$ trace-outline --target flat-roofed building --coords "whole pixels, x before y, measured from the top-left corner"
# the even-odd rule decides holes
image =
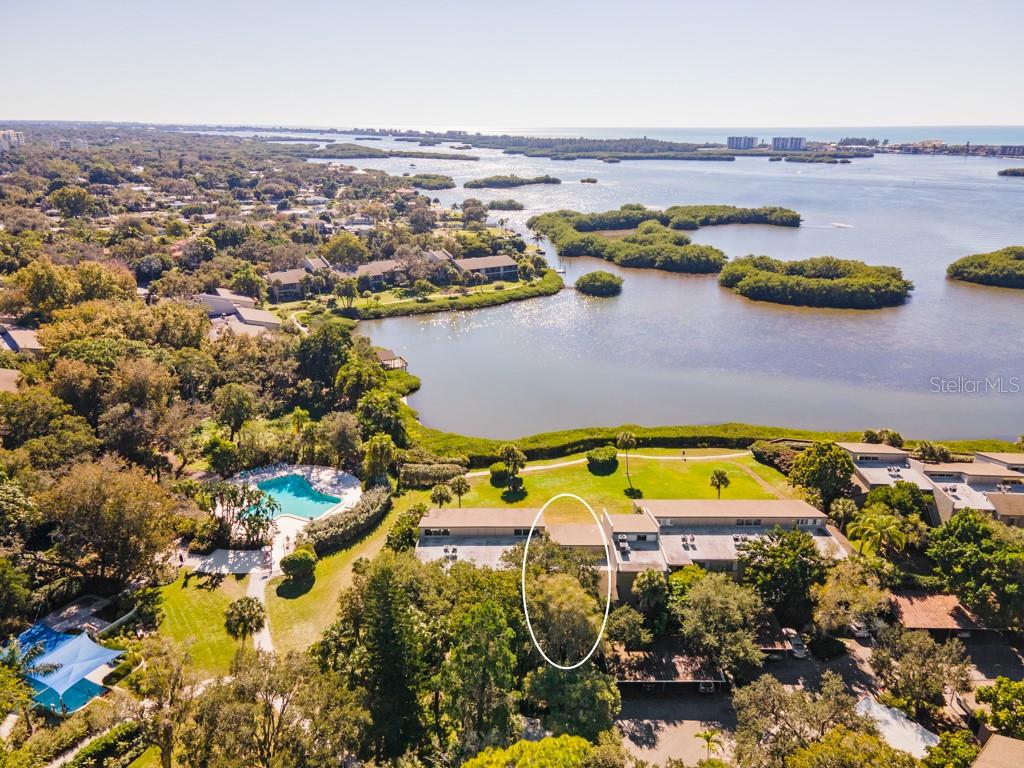
[[[948,521],[957,511],[968,508],[994,513],[994,506],[988,496],[992,493],[1024,493],[1024,473],[990,461],[925,463],[912,459],[908,462],[912,468],[927,477],[932,484],[940,524]]]
[[[241,322],[247,325],[263,327],[272,330],[280,329],[281,323],[281,319],[273,313],[268,311],[256,308],[240,306],[236,308],[235,314]]]
[[[17,353],[24,353],[34,355],[42,354],[43,348],[39,341],[37,332],[31,329],[9,326],[5,326],[0,333],[0,344],[8,350]]]
[[[645,511],[638,511],[632,514],[612,514],[604,513],[602,521],[614,562],[616,574],[616,589],[620,599],[627,599],[632,593],[632,585],[638,573],[648,570],[667,571],[668,566],[661,548],[660,537],[660,528],[657,520]]]
[[[1002,145],[1000,148],[1000,155],[1014,157],[1024,156],[1024,145]]]
[[[465,560],[481,566],[498,567],[501,563],[504,553],[527,539],[540,508],[446,508],[431,510],[420,519],[416,556],[423,562]],[[538,520],[535,531],[544,531],[543,520]]]
[[[899,482],[908,482],[925,491],[932,492],[932,484],[925,476],[910,467],[909,462],[909,452],[903,449],[883,444],[856,442],[839,442],[835,444],[849,454],[855,466],[854,481],[864,494],[878,487],[894,485]]]
[[[736,572],[743,547],[777,527],[797,528],[811,535],[819,551],[828,557],[841,558],[847,555],[849,546],[834,529],[829,529],[827,516],[806,502],[798,500],[646,500],[635,502],[636,507],[652,516],[659,524],[660,549],[670,570],[695,563],[708,570]]]
[[[1017,472],[1024,473],[1024,452],[975,452],[975,460],[999,465]]]
[[[749,136],[731,136],[727,138],[727,148],[735,150],[747,150],[752,149],[759,144],[759,140],[757,137]]]
[[[804,151],[807,147],[807,142],[806,137],[773,137],[772,142],[772,149],[776,151]]]

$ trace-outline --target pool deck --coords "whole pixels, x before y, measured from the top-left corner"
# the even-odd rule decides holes
[[[340,498],[339,502],[326,510],[316,519],[350,508],[358,501],[362,493],[360,481],[352,475],[330,467],[307,465],[276,464],[238,473],[231,481],[240,484],[257,485],[266,481],[290,475],[302,476],[316,492]],[[292,519],[307,523],[309,518],[292,515],[283,510],[276,520]]]

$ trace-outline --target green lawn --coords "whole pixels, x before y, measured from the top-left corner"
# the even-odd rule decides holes
[[[428,492],[407,492],[395,500],[393,509],[370,535],[349,547],[322,559],[317,564],[315,581],[309,590],[299,595],[291,595],[282,577],[272,580],[267,588],[266,598],[271,635],[276,651],[280,653],[303,650],[320,637],[324,629],[336,619],[338,595],[351,583],[352,564],[359,557],[372,558],[383,546],[387,533],[398,514],[418,502],[428,503]]]
[[[207,675],[223,675],[229,671],[231,661],[239,644],[228,635],[224,627],[224,612],[230,602],[246,595],[248,576],[228,575],[223,577],[185,573],[177,581],[162,588],[164,616],[159,631],[181,647],[187,647],[198,670]]]
[[[603,507],[611,513],[622,513],[631,511],[632,501],[625,493],[629,486],[625,474],[625,461],[620,459],[617,470],[609,475],[594,475],[584,463],[523,474],[526,494],[510,500],[502,499],[503,489],[493,487],[488,477],[471,478],[471,491],[462,499],[462,505],[468,507],[495,507],[499,506],[540,507],[552,496],[562,493],[572,493],[584,499],[599,513]],[[768,499],[776,497],[755,481],[742,467],[753,468],[756,463],[750,456],[728,460],[672,461],[631,457],[630,466],[633,487],[641,491],[643,498],[716,498],[717,492],[709,483],[711,472],[717,468],[725,469],[730,479],[730,486],[723,490],[722,498]],[[785,480],[782,475],[769,468],[758,465],[756,472],[772,486],[785,486]],[[731,453],[723,448],[720,453]]]
[[[128,768],[159,768],[160,764],[160,755],[159,750],[155,747],[149,747],[135,760],[129,764]]]

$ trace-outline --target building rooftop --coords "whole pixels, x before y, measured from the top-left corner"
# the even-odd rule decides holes
[[[234,315],[225,316],[211,319],[211,327],[208,336],[211,339],[216,339],[223,333],[230,330],[237,335],[243,335],[256,337],[264,335],[268,333],[269,329],[264,326],[258,325],[247,325],[243,323]]]
[[[593,523],[567,523],[546,525],[547,534],[552,541],[560,545],[574,547],[602,547],[608,542],[601,528]]]
[[[419,528],[465,528],[498,527],[530,528],[540,508],[442,508],[432,509],[419,521]],[[543,528],[543,518],[538,523],[538,528]]]
[[[972,766],[972,768],[1020,768],[1024,763],[1024,740],[1015,739],[996,734],[991,734]]]
[[[926,475],[939,474],[961,474],[968,477],[997,478],[1017,478],[1024,479],[1024,474],[995,463],[974,461],[976,462],[952,462],[929,464],[922,464],[922,470]]]
[[[724,682],[721,672],[704,668],[700,659],[685,655],[685,649],[678,640],[668,639],[654,644],[648,651],[628,651],[617,645],[613,646],[607,660],[609,672],[620,682],[639,683],[672,682],[676,683],[705,681]]]
[[[996,513],[1002,516],[1006,516],[1015,517],[1024,516],[1024,486],[1020,491],[1012,492],[991,492],[986,494],[988,499]]]
[[[19,369],[0,368],[0,392],[17,392],[17,384],[20,377],[20,373]]]
[[[240,305],[251,306],[255,305],[255,300],[252,298],[223,287],[219,287],[215,289],[215,295],[219,297]]]
[[[305,276],[309,273],[303,268],[292,268],[294,269],[283,270],[269,273],[266,277],[267,281],[271,284],[279,282],[283,285],[292,285],[300,283]]]
[[[953,595],[931,595],[920,593],[895,593],[890,597],[894,612],[901,625],[908,629],[943,630],[969,630],[979,628],[980,625],[974,615],[961,605],[957,597]]]
[[[468,561],[482,567],[496,568],[502,565],[502,559],[505,553],[517,545],[524,542],[525,538],[512,536],[476,537],[429,536],[420,538],[416,548],[416,556],[422,562],[431,562],[441,560],[454,561]]]
[[[771,526],[745,526],[741,528],[731,525],[698,525],[689,526],[684,525],[667,531],[663,528],[659,539],[666,561],[670,566],[677,567],[700,561],[734,561],[739,559],[745,544],[766,534],[771,530]],[[847,553],[841,542],[829,533],[825,527],[801,529],[811,535],[820,553],[827,557],[837,559],[845,557]]]
[[[460,269],[467,270],[513,267],[517,266],[516,261],[509,256],[501,254],[501,255],[456,259],[454,262]]]
[[[657,521],[648,515],[639,513],[632,514],[610,514],[606,515],[607,520],[611,527],[613,533],[657,533],[659,529]]]
[[[885,485],[892,485],[898,482],[910,482],[922,490],[931,491],[933,487],[932,483],[922,474],[912,468],[888,464],[884,462],[858,463],[857,473],[872,486]]]
[[[997,463],[1005,464],[1024,465],[1024,452],[976,452],[975,456]]]
[[[657,540],[638,542],[634,541],[628,542],[627,549],[622,549],[617,542],[611,542],[610,549],[614,550],[614,558],[619,570],[623,572],[639,572],[652,569],[662,571],[667,569],[667,563]]]
[[[42,347],[39,342],[36,330],[13,327],[7,327],[3,332],[3,338],[5,343],[11,350],[16,352],[23,351],[41,351]]]
[[[392,259],[386,259],[382,260],[374,261],[359,265],[356,269],[356,276],[382,276],[394,271],[399,268],[398,262]]]
[[[804,518],[825,521],[826,515],[803,500],[780,499],[758,500],[675,499],[671,500],[644,500],[633,503],[639,508],[644,509],[657,518],[699,518],[718,517],[723,518],[748,517],[758,517],[763,519],[782,518]]]
[[[906,450],[884,444],[880,444],[860,442],[839,442],[835,444],[851,453],[867,453],[880,456],[907,457],[908,453]]]
[[[281,319],[274,313],[253,307],[239,306],[236,309],[236,313],[242,322],[248,324],[256,324],[278,326],[281,324]]]

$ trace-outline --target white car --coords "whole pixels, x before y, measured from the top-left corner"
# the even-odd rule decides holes
[[[794,658],[801,659],[808,658],[809,652],[799,633],[795,629],[789,628],[783,628],[782,632],[790,646],[790,650]]]

